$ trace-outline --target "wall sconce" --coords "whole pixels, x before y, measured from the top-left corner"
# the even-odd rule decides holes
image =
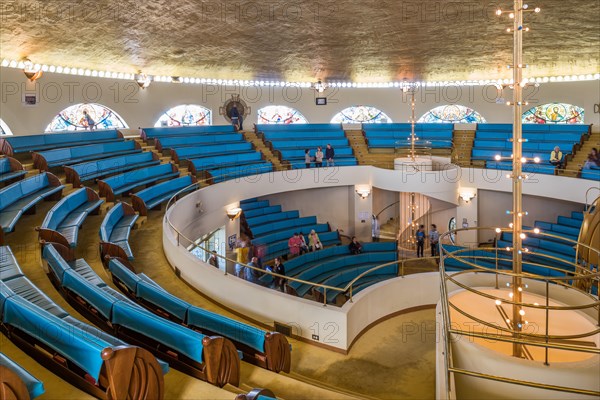
[[[36,66],[27,58],[23,60],[23,71],[25,75],[30,82],[34,82],[35,81],[41,77],[43,73],[40,66],[38,65],[36,69]]]
[[[144,74],[140,71],[139,71],[135,78],[136,82],[141,89],[145,89],[146,88],[151,84],[152,80],[148,75]]]
[[[241,215],[242,211],[242,209],[238,207],[233,207],[235,208],[231,208],[227,209],[227,213],[226,213],[229,219],[232,221],[239,217]]]
[[[371,193],[371,189],[368,187],[358,187],[356,188],[356,192],[362,199],[366,199]]]
[[[476,193],[472,192],[474,191],[464,190],[459,193],[459,197],[464,201],[467,203],[475,197],[476,197]]]

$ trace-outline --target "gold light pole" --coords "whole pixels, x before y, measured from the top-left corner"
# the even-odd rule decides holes
[[[410,89],[411,95],[411,149],[410,153],[411,161],[414,162],[416,158],[415,153],[415,142],[417,138],[415,136],[415,91],[413,87],[411,91]]]
[[[522,183],[525,178],[522,167],[524,162],[522,148],[523,141],[522,129],[523,83],[523,32],[530,30],[523,25],[523,13],[529,9],[527,5],[523,5],[523,0],[514,0],[513,10],[509,17],[513,19],[513,63],[511,67],[513,71],[513,102],[507,103],[513,106],[513,155],[512,176],[513,205],[512,214],[512,258],[514,275],[512,282],[512,299],[515,303],[513,309],[512,325],[515,338],[519,337],[523,327],[523,318],[524,312],[521,307],[522,299],[522,263],[523,241],[524,237],[522,219],[526,213],[523,209],[522,194]],[[513,356],[522,358],[523,354],[522,344],[513,343]],[[498,10],[496,15],[501,15],[502,11]],[[539,12],[540,8],[535,8],[534,12]],[[506,29],[509,33],[511,28]]]

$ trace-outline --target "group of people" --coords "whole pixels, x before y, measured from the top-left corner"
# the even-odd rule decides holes
[[[296,256],[310,252],[317,251],[323,248],[322,244],[317,233],[312,229],[308,236],[308,244],[306,241],[302,232],[298,233],[294,233],[292,237],[288,240],[289,255]]]
[[[322,147],[318,146],[316,151],[314,157],[310,155],[310,149],[305,149],[305,164],[306,168],[311,168],[313,160],[316,168],[321,168],[323,165],[323,159],[326,159],[326,167],[334,167],[334,160],[335,152],[331,144],[327,144],[324,154],[322,150]]]
[[[260,284],[283,292],[287,281],[286,278],[274,276],[271,284],[263,284],[259,279],[264,273],[260,271],[268,271],[280,275],[285,276],[285,268],[280,257],[275,258],[273,265],[263,266],[261,258],[256,254],[251,254],[251,249],[246,241],[241,241],[235,249],[236,257],[236,262],[234,270],[237,277],[244,279],[252,283]],[[210,264],[218,268],[218,263],[216,253],[208,260]],[[213,256],[216,263],[213,263]]]
[[[597,148],[593,148],[589,154],[583,166],[583,169],[589,169],[597,167],[600,167],[600,156],[598,152]],[[564,158],[559,146],[556,146],[552,152],[551,152],[549,161],[551,165],[556,166],[560,168],[564,168]]]
[[[424,257],[424,247],[426,236],[425,229],[425,225],[420,225],[415,235],[416,242],[417,248],[417,258]],[[435,224],[431,224],[431,228],[428,235],[429,240],[431,249],[431,257],[436,257],[438,253],[439,233]]]

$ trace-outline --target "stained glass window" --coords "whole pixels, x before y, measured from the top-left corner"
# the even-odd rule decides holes
[[[212,125],[212,113],[210,109],[199,105],[184,104],[172,108],[165,112],[154,125],[156,127],[179,126]]]
[[[445,105],[443,106],[439,106],[432,109],[423,115],[417,122],[420,123],[484,123],[486,122],[485,118],[471,108],[460,105]]]
[[[10,129],[2,119],[0,119],[0,136],[3,135],[12,135],[12,131]]]
[[[45,132],[70,131],[78,131],[90,129],[92,124],[94,128],[99,130],[110,129],[129,128],[124,121],[116,112],[102,105],[93,103],[81,103],[66,108],[59,113],[46,128]]]
[[[267,106],[258,110],[258,124],[304,124],[308,123],[307,119],[296,109],[285,106]]]
[[[387,115],[380,110],[374,107],[360,105],[347,108],[335,115],[331,121],[331,123],[391,123],[392,121]]]
[[[548,103],[530,109],[523,113],[522,123],[541,124],[584,124],[584,109],[575,105],[563,103]]]

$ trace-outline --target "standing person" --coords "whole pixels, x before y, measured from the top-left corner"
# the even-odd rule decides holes
[[[431,224],[431,229],[429,232],[429,237],[431,249],[431,256],[433,257],[437,256],[438,252],[439,232],[437,231],[437,227],[435,224]]]
[[[246,241],[242,241],[239,246],[239,247],[235,249],[236,257],[235,271],[235,275],[238,277],[244,278],[244,270],[245,268],[243,264],[247,263],[248,261],[249,248]]]
[[[334,164],[334,159],[335,153],[333,147],[332,148],[331,144],[327,144],[325,152],[326,163],[327,167],[332,166],[333,168]]]
[[[372,238],[373,242],[379,242],[380,236],[380,227],[378,217],[374,215],[372,215]]]
[[[212,251],[211,255],[208,261],[210,265],[211,265],[218,269],[219,268],[218,261],[217,253],[216,251]]]
[[[88,126],[90,130],[90,131],[95,129],[96,122],[95,124],[95,122],[89,114],[87,110],[84,109],[83,112],[83,118],[86,124],[85,129],[87,130]]]
[[[559,146],[556,146],[552,152],[551,152],[549,161],[551,165],[557,166],[560,168],[562,167],[563,159],[563,154],[560,150]]]
[[[420,225],[419,228],[416,233],[417,253],[417,257],[423,257],[424,244],[425,238],[425,234],[424,225]]]
[[[313,252],[322,249],[323,247],[318,235],[315,231],[314,229],[310,231],[309,238],[309,251]]]
[[[315,167],[317,168],[321,168],[323,164],[323,160],[324,156],[322,149],[320,146],[318,146],[315,155]]]
[[[280,275],[284,275],[285,277],[285,268],[282,262],[281,261],[280,257],[276,257],[278,258],[275,258],[274,263],[273,272]],[[278,288],[281,292],[284,292],[284,288],[287,280],[285,278],[281,277],[275,277],[274,282],[274,288]]]
[[[230,114],[232,124],[234,127],[236,131],[241,129],[241,121],[239,112],[236,105],[234,104],[231,110]]]
[[[305,149],[305,164],[306,168],[310,168],[311,166],[311,160],[310,151],[309,149]]]
[[[304,250],[302,247],[302,239],[300,238],[298,233],[297,232],[293,234],[293,236],[288,240],[288,244],[289,252],[292,256],[295,256],[303,254]]]
[[[245,274],[244,278],[249,282],[253,283],[257,283],[260,273],[259,271],[247,267],[246,269],[245,267]],[[253,256],[251,260],[248,264],[249,267],[255,267],[258,268],[258,258]]]

